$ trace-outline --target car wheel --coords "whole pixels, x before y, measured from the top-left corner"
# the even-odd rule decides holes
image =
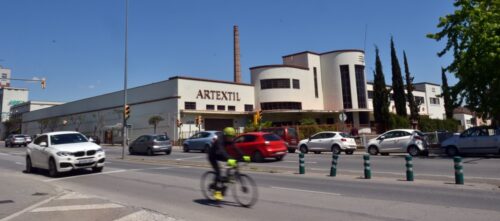
[[[458,149],[454,146],[448,146],[446,149],[446,154],[451,157],[456,156],[459,154]]]
[[[132,147],[129,147],[129,154],[131,155],[135,155],[135,152]]]
[[[304,143],[302,146],[301,144],[299,151],[300,149],[300,152],[305,154],[308,153],[308,149],[306,145]]]
[[[262,155],[259,151],[256,151],[253,155],[252,159],[253,158],[255,162],[263,162],[264,159]]]
[[[415,146],[411,146],[409,147],[408,147],[407,151],[409,155],[413,156],[417,156],[420,155],[420,150]]]
[[[379,152],[378,148],[375,146],[370,146],[368,149],[368,153],[371,155],[377,155]]]
[[[54,159],[51,158],[49,161],[49,176],[52,177],[56,177],[59,175],[59,171],[58,173],[57,169]]]
[[[280,157],[275,157],[276,161],[280,161],[283,160],[284,157],[282,156],[278,156]]]
[[[184,146],[183,144],[183,152],[189,152],[190,150],[189,151],[189,147],[186,143]]]
[[[28,173],[32,173],[33,171],[32,163],[30,158],[28,155],[26,158],[26,167],[25,172]]]
[[[288,151],[288,153],[295,153],[296,151],[297,150],[293,148],[289,148]]]
[[[104,167],[96,167],[98,166],[92,168],[92,172],[97,173],[98,173],[102,172],[103,168]]]
[[[339,145],[333,145],[331,149],[332,150],[332,154],[339,155],[340,155],[341,151],[341,149]]]
[[[147,151],[147,155],[149,156],[153,156],[154,154],[153,150],[151,149],[153,148],[148,148]]]
[[[204,149],[201,150],[202,154],[203,153],[209,152],[208,151],[210,147],[207,143],[207,145],[205,145]]]
[[[171,150],[169,150],[165,151],[166,156],[167,155],[170,155],[171,154]]]
[[[352,155],[354,152],[354,150],[347,150],[345,153],[348,155]]]

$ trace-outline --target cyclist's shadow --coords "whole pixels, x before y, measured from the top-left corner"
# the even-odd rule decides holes
[[[217,201],[206,199],[197,199],[192,201],[194,202],[202,205],[216,207],[228,206],[239,207],[244,207],[239,204],[234,202],[224,201]]]

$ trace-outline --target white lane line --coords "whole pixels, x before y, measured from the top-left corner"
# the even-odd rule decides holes
[[[0,155],[7,156],[9,156],[9,154],[4,153],[0,153]]]
[[[19,162],[15,162],[15,164],[24,166],[26,164]]]
[[[173,167],[156,167],[154,168],[148,168],[136,169],[132,169],[124,170],[126,169],[119,170],[107,171],[105,172],[88,174],[75,176],[65,177],[59,178],[55,178],[43,180],[43,182],[52,182],[69,179],[84,177],[89,176],[105,175],[108,174],[119,173],[130,172],[148,170],[156,170],[169,169]]]
[[[182,158],[174,159],[180,161],[181,160],[192,159],[196,159],[206,157],[204,156],[197,156],[193,157]]]
[[[43,207],[37,208],[31,211],[31,212],[35,213],[36,212],[46,212],[65,211],[86,210],[106,209],[115,208],[121,208],[124,206],[117,204],[111,203],[107,203],[105,204],[101,204],[81,205],[61,206],[47,207]]]
[[[279,187],[271,186],[272,189],[286,190],[293,191],[302,192],[311,193],[324,194],[337,196],[341,196],[341,194],[337,193],[329,192],[313,191],[300,189],[290,188]]]
[[[8,221],[21,215],[39,206],[49,202],[56,198],[60,196],[61,195],[57,195],[55,196],[54,196],[39,202],[28,207],[24,209],[2,219],[0,219],[0,221]]]
[[[72,193],[69,193],[58,198],[58,200],[77,199],[86,199],[93,198],[93,197],[86,195],[74,192],[70,192]]]
[[[116,221],[136,221],[141,220],[160,221],[175,221],[176,219],[169,217],[167,217],[161,214],[143,210],[141,210],[136,212],[120,218],[118,219],[113,220]]]

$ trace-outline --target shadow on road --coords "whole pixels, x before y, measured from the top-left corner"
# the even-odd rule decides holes
[[[238,204],[233,202],[223,201],[217,201],[206,199],[195,199],[197,200],[193,200],[193,202],[203,205],[207,206],[218,207],[227,206],[240,207],[245,208]]]
[[[91,174],[93,173],[92,170],[86,169],[79,169],[81,170],[76,170],[68,172],[64,172],[60,173],[58,177],[55,178],[62,177],[69,177],[85,175]],[[50,177],[48,173],[48,170],[33,168],[31,174],[36,175]],[[21,172],[26,173],[25,169]]]

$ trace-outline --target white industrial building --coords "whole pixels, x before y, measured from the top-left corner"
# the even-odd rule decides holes
[[[372,85],[366,82],[364,54],[363,50],[339,50],[322,53],[317,53],[309,51],[283,56],[283,64],[258,66],[250,68],[252,84],[177,76],[164,81],[128,89],[128,97],[131,113],[128,121],[131,139],[146,133],[153,133],[153,126],[148,123],[150,117],[159,116],[163,119],[157,126],[157,133],[167,133],[172,139],[184,138],[199,130],[219,130],[230,125],[241,131],[250,121],[255,110],[263,110],[263,121],[271,121],[276,125],[298,124],[302,118],[313,118],[320,124],[333,124],[339,122],[339,114],[346,113],[348,123],[359,128],[370,127],[373,120],[371,95]],[[22,114],[22,133],[36,134],[54,130],[77,130],[88,135],[97,135],[106,143],[118,143],[122,141],[123,104],[123,90],[67,103]],[[435,118],[443,118],[444,112],[442,98],[436,97],[441,93],[439,85],[428,83],[418,83],[414,93],[417,98],[423,100],[420,113]],[[198,115],[203,119],[199,129],[195,124],[195,119]],[[239,72],[235,72],[235,79],[239,79]],[[182,122],[182,126],[177,127],[177,121]]]

